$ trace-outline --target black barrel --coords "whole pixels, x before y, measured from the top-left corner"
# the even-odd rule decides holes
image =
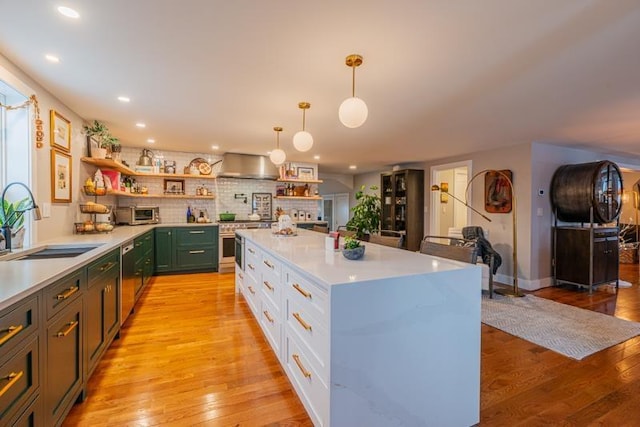
[[[617,165],[610,161],[600,161],[598,162],[568,165],[563,165],[556,170],[552,179],[550,193],[552,206],[555,210],[558,219],[565,222],[580,222],[609,223],[615,221],[621,212],[621,199],[623,188],[622,175]],[[593,207],[593,220],[589,215]]]

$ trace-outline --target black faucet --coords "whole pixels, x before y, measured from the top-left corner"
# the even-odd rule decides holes
[[[3,223],[2,228],[2,233],[5,239],[5,248],[11,251],[11,228],[19,219],[24,213],[30,210],[34,209],[34,219],[39,221],[42,217],[39,208],[35,201],[31,190],[24,184],[20,182],[12,182],[5,187],[0,197],[0,205],[2,212]],[[31,201],[31,205],[32,206],[18,210],[14,210],[7,218],[7,213],[5,209],[5,196],[8,189],[15,185],[20,185],[26,189],[29,195]]]

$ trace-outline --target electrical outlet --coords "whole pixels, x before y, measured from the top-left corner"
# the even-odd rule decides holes
[[[543,208],[537,208],[537,216],[542,217],[543,215]]]
[[[49,202],[43,202],[41,206],[41,213],[43,218],[49,218],[51,215],[51,203]]]

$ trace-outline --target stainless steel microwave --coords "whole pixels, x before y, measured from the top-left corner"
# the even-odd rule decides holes
[[[126,207],[117,207],[115,212],[116,222],[118,224],[136,225],[149,224],[155,224],[160,222],[159,207],[155,206],[128,206]]]

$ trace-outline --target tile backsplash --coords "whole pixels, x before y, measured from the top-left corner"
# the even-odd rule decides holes
[[[252,212],[252,193],[270,193],[272,197],[272,217],[275,212],[276,207],[281,207],[287,214],[293,209],[311,212],[314,220],[318,219],[321,214],[321,201],[311,200],[276,199],[275,195],[278,182],[269,180],[224,178],[212,179],[200,179],[193,177],[184,180],[186,194],[195,194],[198,187],[203,186],[214,195],[214,199],[186,199],[152,198],[146,199],[119,197],[117,202],[119,206],[140,205],[159,205],[161,221],[165,223],[179,223],[186,222],[186,214],[188,206],[195,211],[196,217],[201,210],[205,210],[213,221],[218,221],[218,213],[231,212],[236,214],[236,219],[247,219]],[[166,160],[175,160],[177,172],[181,173],[184,169],[194,158],[201,158],[212,164],[223,157],[210,154],[152,150],[156,157]],[[164,190],[164,178],[135,176],[139,185],[148,187],[149,194],[162,194]],[[141,149],[123,147],[121,157],[130,167],[134,168],[141,154]],[[297,166],[314,167],[317,177],[317,164],[301,164]],[[312,194],[317,186],[311,185]],[[219,168],[215,166],[214,173]]]

